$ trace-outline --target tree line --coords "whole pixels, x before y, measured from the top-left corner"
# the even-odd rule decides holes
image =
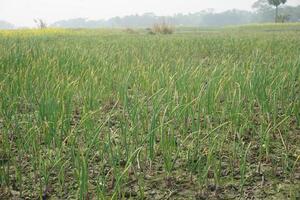
[[[275,22],[300,22],[300,6],[285,6],[286,0],[258,0],[252,6],[253,10],[251,11],[239,10],[235,9],[222,12],[216,12],[212,9],[209,9],[194,13],[184,14],[179,13],[172,16],[158,16],[153,13],[147,13],[140,15],[130,15],[122,17],[114,17],[107,20],[89,20],[85,18],[80,18],[58,21],[48,25],[52,27],[75,28],[102,28],[106,27],[113,28],[117,28],[121,27],[128,28],[143,28],[150,27],[154,24],[160,23],[162,21],[167,22],[175,26],[216,26],[237,25],[255,23]],[[7,29],[15,27],[7,22],[0,21],[0,29]]]

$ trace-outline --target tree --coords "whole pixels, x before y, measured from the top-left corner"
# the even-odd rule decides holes
[[[286,0],[268,0],[268,3],[271,5],[275,6],[276,10],[275,8],[275,22],[278,22],[278,7],[282,4],[284,4],[288,1]]]
[[[47,28],[47,24],[41,19],[34,19],[34,22],[38,25],[36,26],[40,29],[46,29]]]
[[[253,22],[261,23],[272,22],[274,21],[273,6],[271,6],[268,2],[268,0],[257,0],[257,1],[253,3],[252,8],[254,9],[253,18]]]
[[[257,0],[257,1],[253,3],[252,8],[256,10],[264,10],[269,8],[270,6],[268,2],[268,0]]]

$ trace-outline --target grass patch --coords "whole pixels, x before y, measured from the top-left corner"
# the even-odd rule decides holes
[[[299,33],[293,30],[280,32],[250,31],[241,32],[225,29],[203,32],[174,34],[167,37],[128,33],[121,30],[71,30],[47,29],[43,30],[0,31],[0,199],[20,198],[39,199],[156,199],[251,198],[299,198],[300,184],[299,149],[300,133],[300,42]]]

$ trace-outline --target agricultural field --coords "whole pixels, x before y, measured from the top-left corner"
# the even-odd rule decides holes
[[[258,25],[199,30],[182,30],[169,35],[149,34],[142,30],[69,30],[57,29],[0,31],[0,199],[196,199],[300,199],[300,24],[281,25]]]

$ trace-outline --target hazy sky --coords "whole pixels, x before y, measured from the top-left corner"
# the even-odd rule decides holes
[[[5,20],[20,26],[30,26],[34,25],[33,20],[35,18],[40,18],[44,20],[48,23],[51,23],[58,20],[82,17],[92,19],[105,19],[116,16],[122,16],[132,14],[141,14],[147,12],[153,12],[159,15],[170,15],[181,12],[184,13],[200,11],[209,8],[213,8],[217,11],[221,11],[234,8],[241,9],[250,10],[252,4],[257,0],[0,0],[0,20]],[[300,0],[288,0],[288,5],[300,5]]]

